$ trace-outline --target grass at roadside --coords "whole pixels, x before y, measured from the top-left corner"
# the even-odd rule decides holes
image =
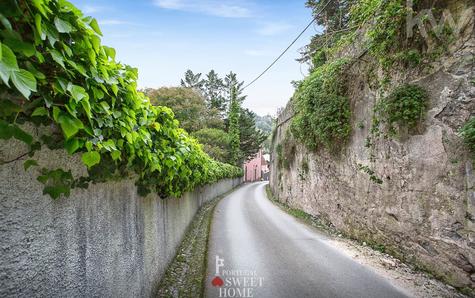
[[[323,220],[315,216],[309,214],[299,209],[292,208],[286,204],[279,201],[273,194],[270,188],[269,184],[266,185],[266,192],[268,199],[284,211],[289,214],[300,220],[306,224],[322,230],[331,235],[339,235],[340,233],[330,224],[325,223]]]
[[[232,191],[230,191],[204,204],[198,211],[188,229],[178,249],[175,257],[169,265],[156,291],[156,297],[203,297],[204,289],[204,278],[206,274],[208,244],[209,234],[213,212],[219,201]]]

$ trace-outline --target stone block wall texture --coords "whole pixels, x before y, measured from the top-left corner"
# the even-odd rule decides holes
[[[228,179],[196,189],[180,198],[162,199],[155,195],[140,198],[132,179],[90,185],[88,189],[73,189],[70,197],[54,200],[42,194],[42,185],[36,180],[37,176],[33,168],[26,172],[23,167],[24,159],[0,165],[0,297],[150,297],[169,263],[172,259],[192,218],[203,203],[232,189],[241,183],[241,179]],[[80,155],[68,156],[64,150],[42,150],[34,154],[41,167],[71,169],[75,178],[86,171],[80,160]],[[9,161],[28,151],[20,142],[0,140],[0,160]]]
[[[370,75],[376,63],[367,55],[362,57],[348,71],[348,89],[352,113],[351,119],[352,131],[351,136],[338,155],[330,155],[325,150],[309,151],[295,140],[296,154],[288,167],[279,168],[276,147],[285,138],[291,124],[292,108],[291,102],[279,116],[277,129],[274,136],[270,183],[274,195],[281,201],[323,219],[348,235],[366,242],[384,245],[388,251],[430,272],[457,287],[475,287],[475,189],[474,160],[458,134],[460,127],[475,114],[475,87],[474,83],[475,57],[473,1],[455,1],[462,4],[457,20],[461,36],[448,55],[433,62],[429,71],[408,70],[404,71],[392,70],[392,87],[405,83],[418,84],[430,93],[429,107],[423,123],[417,132],[403,133],[400,138],[389,139],[379,138],[374,147],[376,161],[372,163],[365,142],[370,130],[374,105],[383,95],[369,83],[373,81]],[[383,180],[382,186],[370,181],[368,174],[360,170],[358,164],[371,166],[377,176]]]

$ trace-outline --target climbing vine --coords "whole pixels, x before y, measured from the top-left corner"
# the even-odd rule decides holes
[[[409,84],[405,84],[398,87],[386,97],[379,101],[374,108],[375,116],[373,123],[373,131],[382,121],[387,126],[388,136],[395,136],[397,133],[397,128],[407,127],[408,129],[415,128],[424,116],[429,98],[426,90],[419,86]]]
[[[339,59],[329,63],[327,63],[315,69],[310,76],[301,83],[293,98],[296,115],[292,120],[291,127],[294,136],[301,142],[306,145],[309,149],[314,150],[320,147],[333,151],[337,149],[337,145],[345,141],[351,132],[350,119],[350,106],[349,99],[346,95],[345,83],[343,73],[344,66],[349,62],[345,59]]]
[[[5,0],[0,3],[0,91],[2,97],[0,104],[0,139],[14,138],[28,144],[30,157],[43,145],[64,148],[70,154],[81,153],[83,163],[89,168],[89,177],[75,180],[70,173],[60,169],[40,169],[38,180],[45,185],[44,192],[55,198],[62,194],[69,195],[70,188],[116,174],[122,177],[125,173],[136,172],[137,184],[140,193],[145,194],[154,191],[163,197],[178,196],[196,186],[228,177],[236,177],[242,175],[240,168],[214,161],[202,151],[200,144],[181,129],[171,110],[165,107],[155,107],[151,105],[149,99],[137,90],[137,69],[115,62],[115,49],[100,44],[102,33],[95,19],[85,16],[72,4],[63,0]],[[21,127],[26,122],[57,127],[59,133],[44,134],[37,140]],[[25,168],[36,168],[36,161],[26,161]]]

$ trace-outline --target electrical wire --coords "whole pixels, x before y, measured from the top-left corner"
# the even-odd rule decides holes
[[[271,64],[259,75],[253,80],[248,84],[244,86],[242,90],[246,89],[247,88],[253,84],[258,80],[269,70],[279,61],[282,57],[297,41],[316,20],[316,19],[330,3],[333,0],[328,0],[326,4],[319,10],[312,20],[300,33],[291,43]]]

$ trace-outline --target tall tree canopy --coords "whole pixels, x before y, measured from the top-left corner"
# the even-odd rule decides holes
[[[236,96],[235,87],[231,87],[231,98],[229,114],[229,131],[228,131],[230,138],[230,162],[236,165],[240,164],[241,159],[240,136],[240,115],[241,109],[240,104]]]
[[[219,78],[218,74],[212,69],[207,75],[205,81],[204,79],[203,85],[201,89],[203,94],[206,99],[208,104],[211,109],[216,109],[222,113],[226,112],[227,100],[224,95],[224,89],[223,80]]]
[[[244,82],[239,80],[236,73],[230,71],[224,78],[220,78],[218,74],[212,69],[203,80],[199,74],[194,74],[190,69],[185,73],[185,77],[182,81],[182,85],[190,89],[196,90],[196,86],[199,86],[199,92],[206,102],[207,110],[207,118],[204,130],[193,134],[199,139],[201,143],[205,144],[204,149],[207,153],[219,160],[225,160],[234,164],[238,164],[256,154],[267,137],[266,132],[259,130],[256,126],[256,114],[249,110],[241,107],[246,98],[243,91]],[[224,142],[223,132],[228,135],[228,143]],[[224,148],[232,153],[223,155]],[[218,130],[209,130],[206,128],[213,128]],[[221,122],[217,120],[220,116]],[[266,130],[270,130],[269,126]]]
[[[240,130],[240,151],[242,159],[247,159],[251,158],[258,152],[262,145],[265,140],[267,139],[268,135],[256,127],[256,114],[248,109],[241,109],[239,120]]]
[[[158,89],[146,89],[145,93],[150,99],[152,104],[158,106],[165,106],[171,108],[174,112],[176,119],[178,119],[181,125],[180,126],[190,133],[204,128],[207,120],[208,113],[205,102],[202,96],[193,89],[180,87],[163,87]]]
[[[213,158],[219,161],[226,162],[230,160],[230,135],[223,130],[214,128],[205,128],[200,130],[193,133],[192,134],[193,137],[197,138],[199,142],[203,145],[203,149]]]
[[[203,85],[203,81],[201,78],[201,73],[194,74],[191,70],[187,70],[185,74],[185,78],[181,80],[181,86],[187,88],[192,88],[201,89]]]
[[[349,14],[351,7],[357,0],[333,0],[327,3],[329,1],[315,0],[308,0],[305,5],[313,10],[312,11],[318,25],[323,27],[323,32],[315,35],[311,38],[311,42],[301,50],[302,57],[297,61],[302,62],[310,62],[313,66],[317,66],[325,62],[326,58],[324,52],[320,52],[319,55],[314,55],[321,49],[332,45],[343,35],[349,24]]]

